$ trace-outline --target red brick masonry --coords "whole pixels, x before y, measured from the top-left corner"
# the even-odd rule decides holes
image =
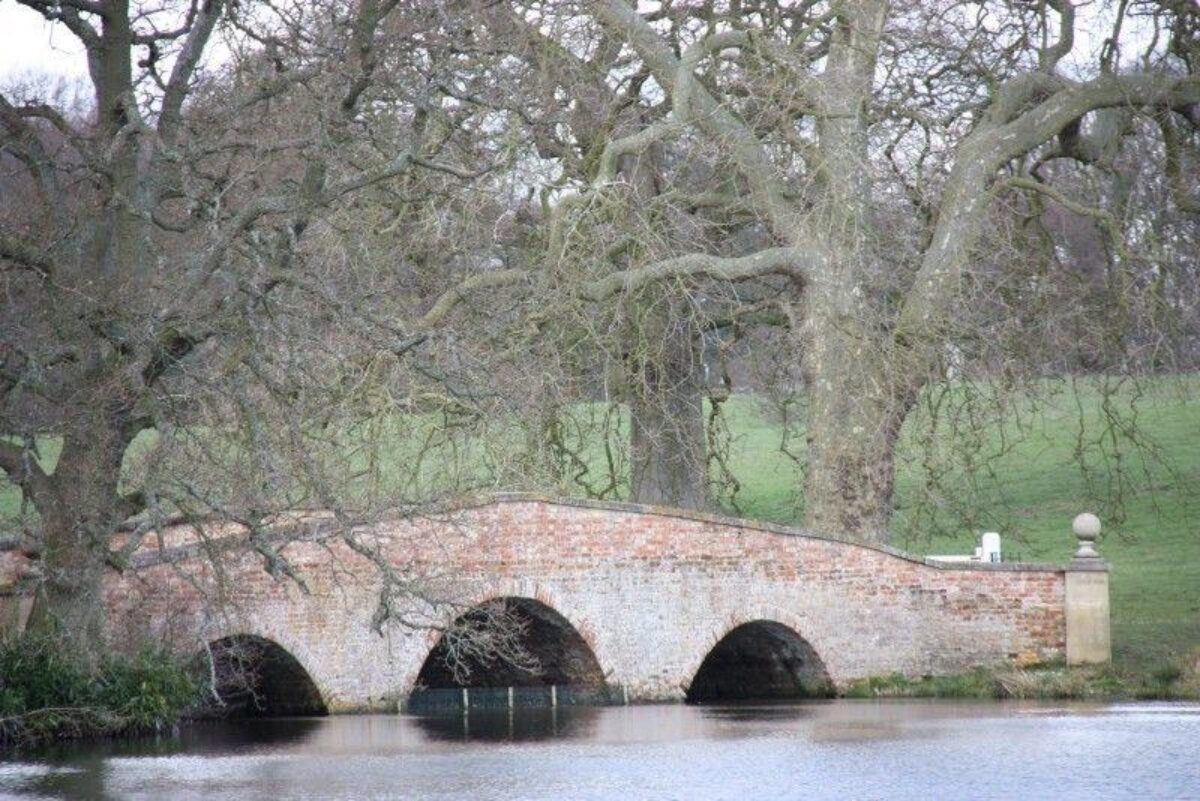
[[[776,526],[624,504],[548,500],[514,494],[438,517],[394,520],[358,532],[361,547],[376,550],[405,585],[431,598],[466,605],[499,596],[535,597],[560,613],[583,634],[611,683],[626,686],[632,699],[680,698],[711,647],[730,629],[751,620],[772,620],[791,627],[817,650],[834,682],[895,672],[914,675],[956,672],[975,665],[1062,658],[1065,650],[1065,566],[1040,565],[933,564],[889,548],[864,546]],[[125,642],[148,637],[169,637],[183,648],[238,632],[270,638],[289,650],[307,668],[332,709],[387,708],[408,693],[437,635],[422,625],[444,622],[451,610],[405,596],[392,605],[407,620],[388,622],[380,635],[371,627],[383,584],[377,566],[338,539],[322,535],[325,520],[309,518],[288,524],[296,538],[281,549],[303,583],[267,573],[261,554],[221,546],[241,537],[233,530],[206,532],[216,559],[203,555],[190,529],[169,530],[164,552],[146,548],[136,556],[137,569],[111,575],[106,593],[112,635]]]

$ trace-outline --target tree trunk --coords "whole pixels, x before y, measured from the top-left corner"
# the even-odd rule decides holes
[[[702,396],[704,384],[700,346],[676,302],[666,301],[666,309],[653,311],[650,315],[658,319],[653,331],[643,332],[642,341],[652,352],[635,354],[630,358],[629,387],[631,470],[631,500],[637,503],[698,510],[708,509],[709,501]]]
[[[893,508],[895,450],[901,426],[914,403],[920,384],[919,374],[896,369],[897,356],[887,336],[866,322],[871,318],[859,307],[856,294],[842,283],[824,287],[811,287],[810,309],[804,333],[803,358],[809,404],[806,427],[808,448],[805,478],[805,524],[814,531],[876,542],[886,542],[888,521]]]
[[[69,519],[69,511],[51,514],[51,519],[43,522],[43,536],[46,543],[42,558],[43,579],[37,588],[28,628],[38,633],[49,635],[70,644],[72,651],[88,661],[96,655],[104,625],[104,603],[102,594],[104,558],[95,543],[87,541]]]
[[[46,496],[38,504],[42,525],[44,578],[38,588],[29,628],[63,640],[86,662],[98,658],[105,618],[103,582],[113,535],[131,510],[118,491],[122,459],[132,437],[130,430],[103,412],[80,415],[66,432],[56,470],[49,478]]]
[[[885,541],[892,504],[894,451],[899,429],[910,404],[896,390],[890,350],[881,311],[871,300],[878,295],[875,277],[889,274],[873,241],[877,225],[871,205],[874,179],[870,169],[868,108],[887,5],[879,0],[862,0],[841,7],[832,33],[817,124],[821,164],[817,177],[823,193],[813,215],[830,259],[823,272],[806,285],[806,340],[803,358],[810,403],[807,425],[809,449],[805,485],[806,524],[816,531],[874,541]]]
[[[808,418],[808,450],[805,476],[806,524],[813,531],[854,538],[870,542],[886,542],[888,521],[893,508],[895,448],[904,415],[888,405],[884,398],[857,394],[835,378],[810,391],[810,408]]]
[[[626,361],[630,418],[631,498],[635,503],[706,511],[709,507],[705,428],[702,404],[704,381],[701,347],[691,308],[667,286],[648,290],[636,303],[640,303],[637,326],[632,338],[639,345]],[[645,205],[661,193],[665,159],[661,147],[652,146],[638,158],[623,158],[620,173]],[[682,212],[671,211],[660,221],[666,235],[685,241],[702,242],[704,233],[695,220]]]

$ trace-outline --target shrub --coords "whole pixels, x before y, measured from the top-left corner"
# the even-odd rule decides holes
[[[0,742],[23,742],[160,729],[174,724],[198,696],[200,683],[194,672],[163,648],[144,648],[130,655],[120,654],[109,656],[93,667],[84,664],[50,638],[29,634],[0,641]]]
[[[66,657],[51,639],[28,635],[0,641],[0,715],[6,718],[37,709],[78,706],[86,704],[88,695],[88,677],[77,662]]]

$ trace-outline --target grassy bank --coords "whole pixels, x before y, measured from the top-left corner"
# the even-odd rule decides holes
[[[907,420],[898,446],[892,544],[919,554],[971,553],[983,531],[1000,531],[1007,561],[1067,562],[1077,544],[1070,527],[1073,517],[1084,510],[1097,513],[1105,523],[1099,551],[1111,564],[1112,616],[1115,669],[1143,676],[1176,670],[1200,644],[1200,377],[1188,376],[1139,381],[1104,378],[1041,381],[1027,394],[999,392],[976,384],[958,384],[929,392]],[[796,426],[785,435],[779,406],[762,397],[736,395],[724,405],[730,436],[727,461],[740,486],[735,495],[721,499],[731,514],[791,525],[802,525],[805,510],[799,471],[805,457],[804,430]],[[802,408],[790,408],[788,418],[803,418]],[[603,463],[597,452],[588,459],[597,468]]]
[[[1066,668],[1062,665],[1048,665],[1019,669],[1004,667],[992,669],[980,668],[963,674],[912,679],[898,674],[864,679],[852,683],[843,694],[849,698],[938,698],[1012,700],[1137,700],[1200,699],[1200,652],[1180,663],[1166,662],[1151,670],[1128,669],[1115,666]]]
[[[1111,566],[1114,659],[1117,669],[1145,674],[1183,660],[1200,645],[1200,380],[1169,380],[1134,398],[1129,387],[1109,399],[1093,385],[1066,386],[1005,415],[1007,420],[987,420],[980,443],[956,441],[950,432],[923,430],[920,410],[905,428],[897,471],[893,543],[916,553],[970,553],[982,531],[1000,531],[1007,555],[1026,561],[1066,562],[1076,545],[1069,526],[1074,515],[1084,510],[1098,513],[1106,525],[1098,549]],[[732,411],[733,462],[744,489],[738,495],[740,511],[748,516],[789,524],[803,519],[803,499],[796,496],[791,460],[778,452],[779,430],[759,403],[742,397]],[[930,464],[928,442],[932,438],[939,463]],[[939,470],[944,472],[931,487],[930,474]]]

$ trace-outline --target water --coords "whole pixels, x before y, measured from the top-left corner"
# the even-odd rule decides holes
[[[438,717],[373,715],[195,724],[170,737],[72,746],[0,759],[0,799],[238,799],[272,801],[299,799],[550,799],[560,801],[591,799],[732,799],[1009,799],[1200,799],[1200,705],[1172,703],[1131,705],[995,704],[841,701],[788,706],[693,707],[678,705],[533,710]]]

